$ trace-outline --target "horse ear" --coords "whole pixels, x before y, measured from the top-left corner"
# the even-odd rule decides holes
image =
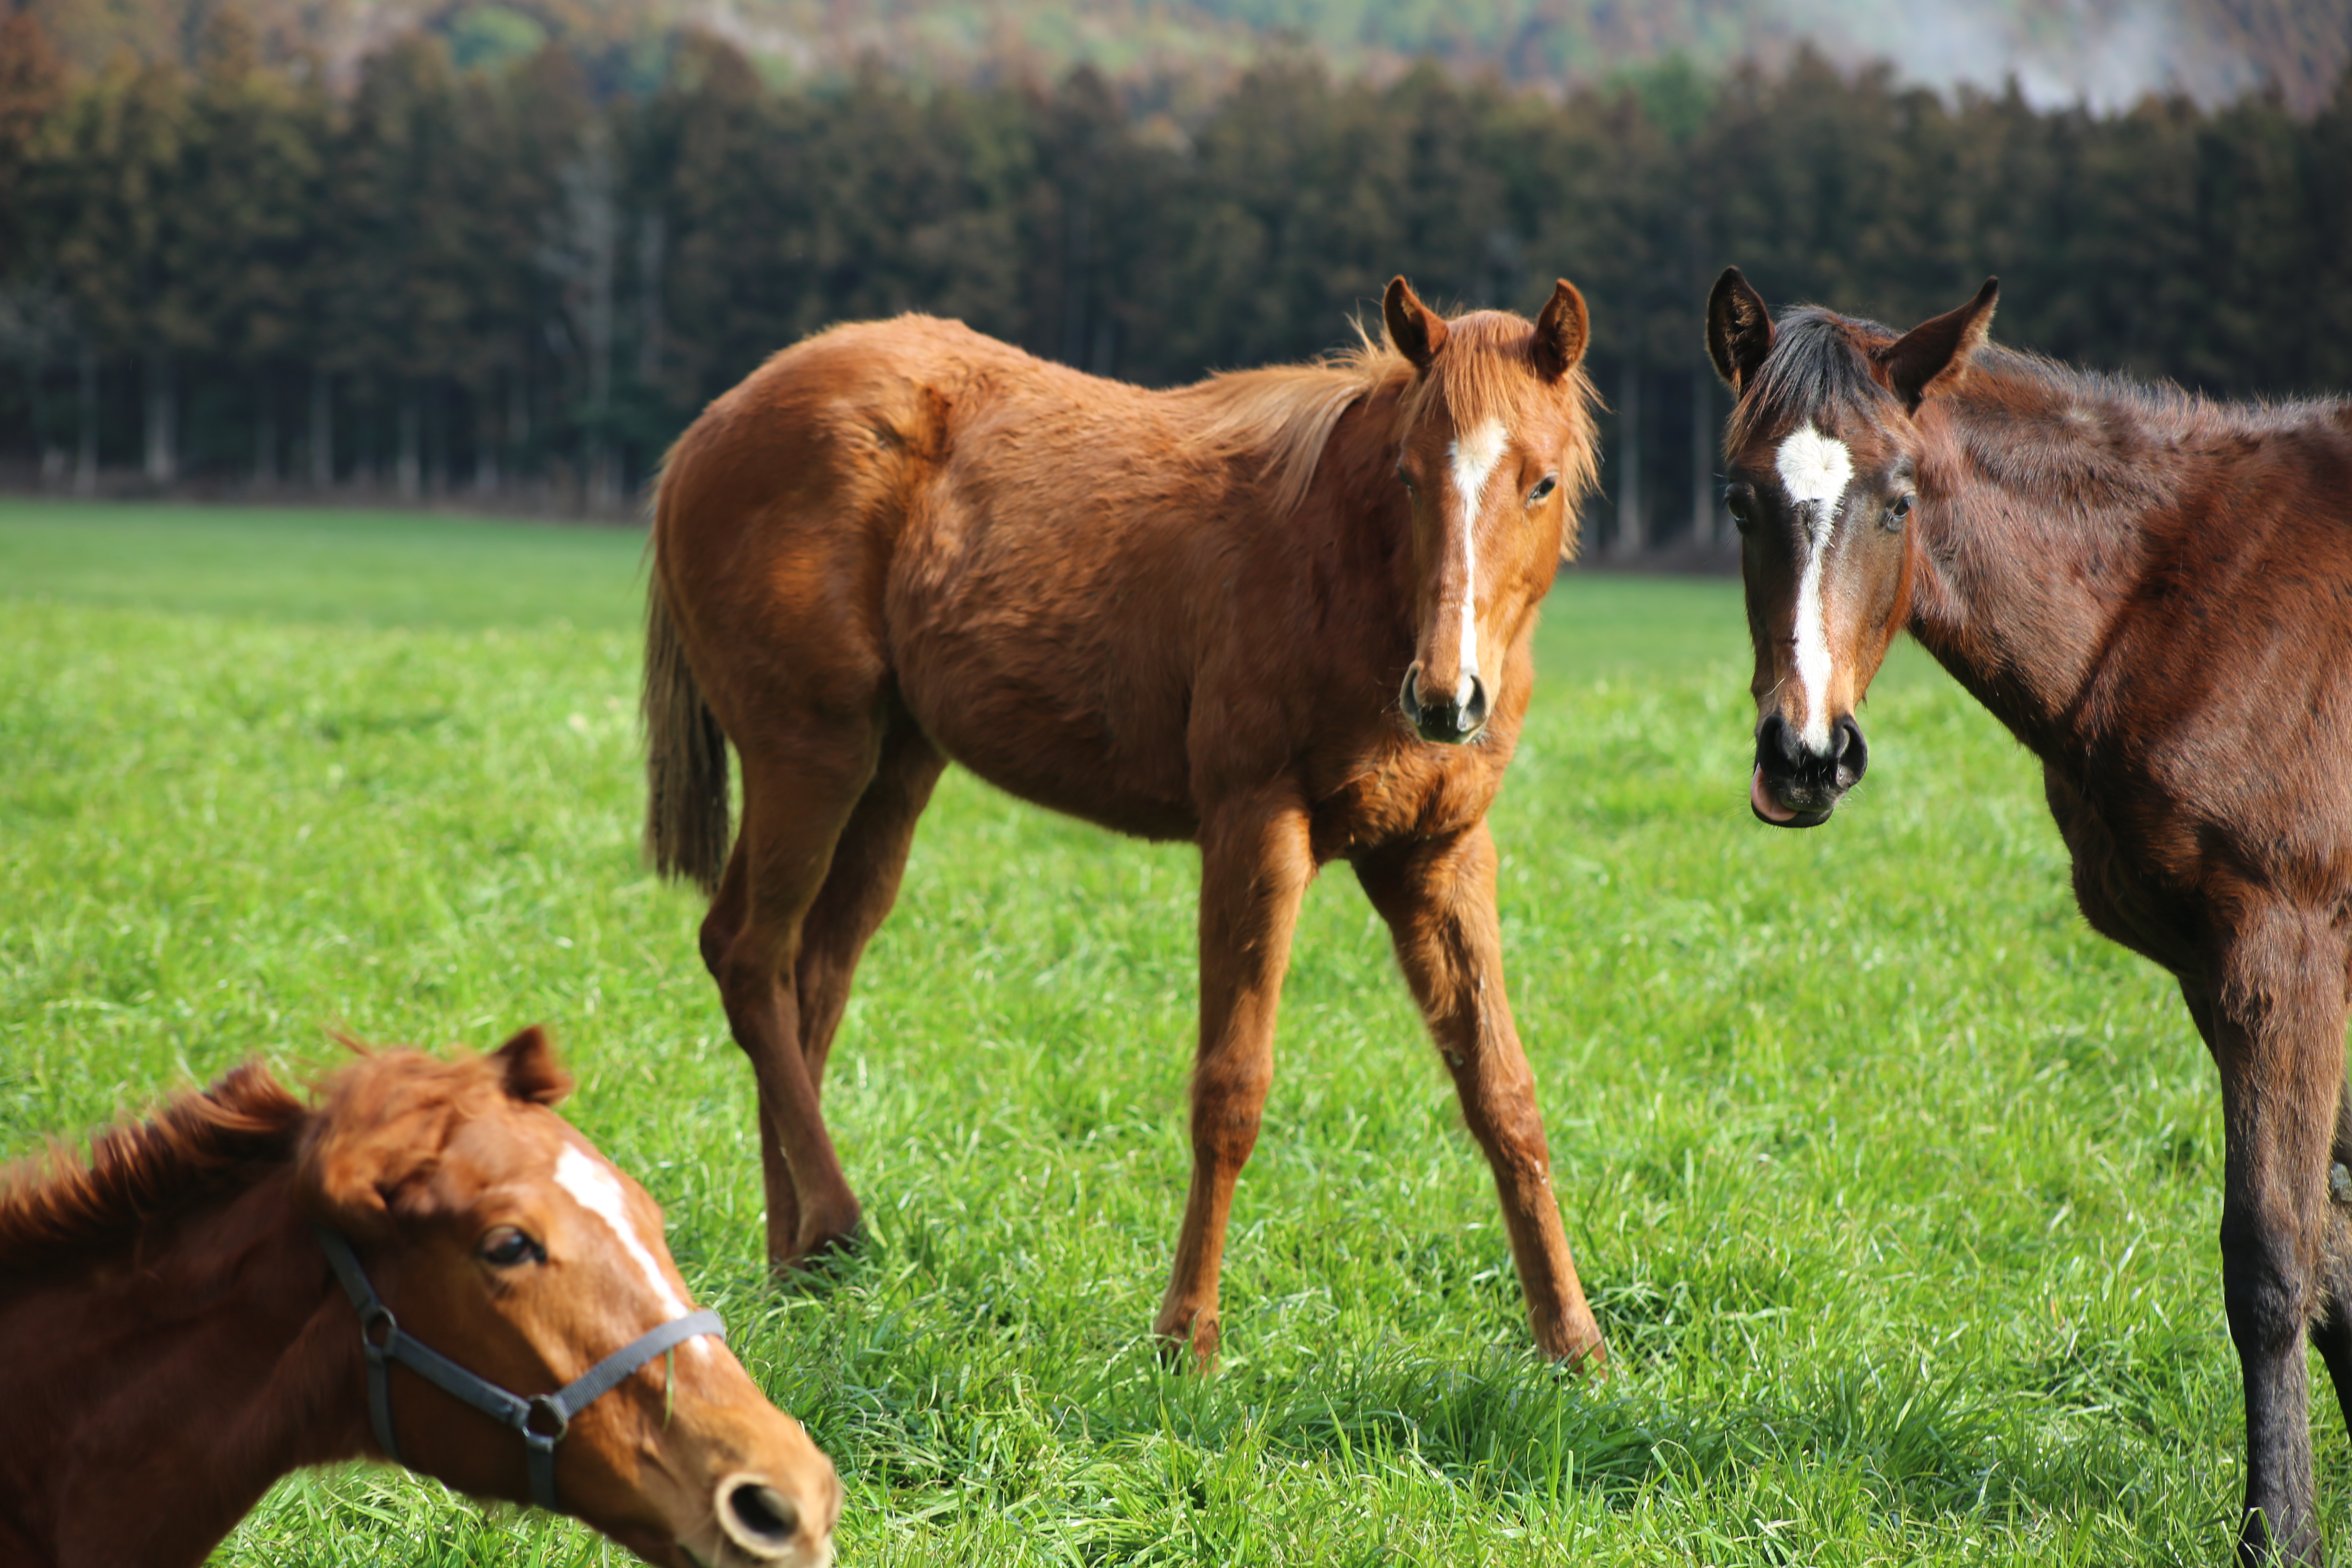
[[[1538,369],[1547,381],[1559,381],[1580,363],[1589,343],[1589,315],[1583,298],[1575,287],[1564,279],[1557,280],[1554,293],[1542,310],[1536,324],[1534,350]]]
[[[1877,377],[1915,413],[1932,385],[1942,379],[1947,386],[1965,374],[1970,355],[1986,341],[1997,300],[1998,278],[1990,278],[1969,304],[1917,326],[1893,343],[1872,352]]]
[[[1449,334],[1445,322],[1422,302],[1402,274],[1393,279],[1383,294],[1383,318],[1391,343],[1420,370],[1425,371]]]
[[[500,1068],[504,1087],[509,1097],[520,1102],[551,1106],[567,1096],[574,1084],[571,1076],[556,1060],[552,1046],[542,1028],[535,1024],[520,1031],[491,1054],[490,1060]]]
[[[1775,334],[1768,308],[1759,294],[1749,285],[1737,267],[1727,267],[1714,285],[1707,302],[1706,332],[1708,353],[1720,378],[1737,394],[1744,391],[1769,352]]]

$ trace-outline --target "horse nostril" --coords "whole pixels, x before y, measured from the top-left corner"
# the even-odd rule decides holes
[[[1832,752],[1841,786],[1849,786],[1864,775],[1867,765],[1867,745],[1856,721],[1849,716],[1840,720],[1832,730]]]
[[[1458,714],[1457,723],[1461,732],[1467,734],[1475,731],[1485,723],[1488,714],[1488,696],[1481,678],[1474,673],[1469,678],[1471,689],[1468,702]]]
[[[765,1483],[745,1482],[735,1486],[726,1493],[725,1502],[734,1522],[758,1541],[780,1545],[791,1540],[799,1529],[799,1512],[794,1504]]]

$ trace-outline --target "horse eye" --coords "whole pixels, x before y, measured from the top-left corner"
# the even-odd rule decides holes
[[[1415,486],[1412,476],[1401,467],[1395,470],[1396,477],[1409,494],[1415,491]]]
[[[1751,523],[1751,510],[1748,497],[1740,491],[1727,491],[1725,498],[1725,504],[1729,514],[1738,527],[1744,532]]]
[[[544,1262],[547,1256],[540,1242],[514,1226],[501,1226],[494,1229],[485,1237],[478,1250],[483,1260],[499,1268],[511,1268],[526,1262]]]
[[[1557,486],[1557,476],[1546,476],[1529,493],[1527,503],[1530,506],[1539,503],[1551,494]]]
[[[1886,509],[1889,526],[1899,526],[1911,510],[1916,499],[1912,494],[1906,492],[1898,496]]]

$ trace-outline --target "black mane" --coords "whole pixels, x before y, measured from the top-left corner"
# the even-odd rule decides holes
[[[1834,424],[1842,415],[1874,420],[1894,402],[1891,395],[1872,378],[1867,363],[1850,334],[1857,329],[1865,333],[1896,336],[1874,323],[1845,317],[1821,307],[1807,306],[1790,309],[1776,321],[1773,343],[1751,385],[1738,400],[1730,434],[1733,447],[1742,446],[1758,431],[1805,419],[1819,421],[1826,414]]]

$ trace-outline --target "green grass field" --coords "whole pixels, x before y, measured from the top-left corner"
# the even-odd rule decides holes
[[[770,1391],[836,1458],[849,1489],[840,1549],[852,1568],[906,1563],[2105,1563],[2221,1561],[2234,1529],[2242,1427],[2214,1249],[2221,1152],[2214,1076],[2167,981],[2083,927],[2030,761],[1916,650],[1901,649],[1869,710],[1873,774],[1829,828],[1776,834],[1748,817],[1745,636],[1736,584],[1570,574],[1549,601],[1536,709],[1496,820],[1513,1000],[1540,1079],[1568,1230],[1617,1363],[1596,1385],[1534,1360],[1491,1188],[1369,910],[1342,869],[1311,896],[1287,988],[1266,1129],[1236,1204],[1224,1289],[1225,1367],[1211,1379],[1160,1371],[1144,1337],[1171,1248],[1188,1166],[1181,1097],[1192,1032],[1194,858],[1044,815],[951,773],[923,826],[898,909],[867,959],[828,1083],[828,1110],[873,1238],[830,1291],[781,1295],[762,1284],[752,1088],[693,952],[699,902],[640,868],[635,692],[638,535],[362,514],[9,504],[0,521],[0,1156],[142,1108],[256,1051],[295,1074],[332,1062],[332,1027],[376,1039],[485,1046],[544,1019],[581,1075],[569,1114],[665,1203],[679,1262]],[[572,1523],[470,1504],[404,1474],[357,1468],[286,1482],[221,1551],[228,1564],[585,1563],[615,1555]],[[2325,1521],[2344,1531],[2347,1445],[2325,1393],[2315,1412]]]

